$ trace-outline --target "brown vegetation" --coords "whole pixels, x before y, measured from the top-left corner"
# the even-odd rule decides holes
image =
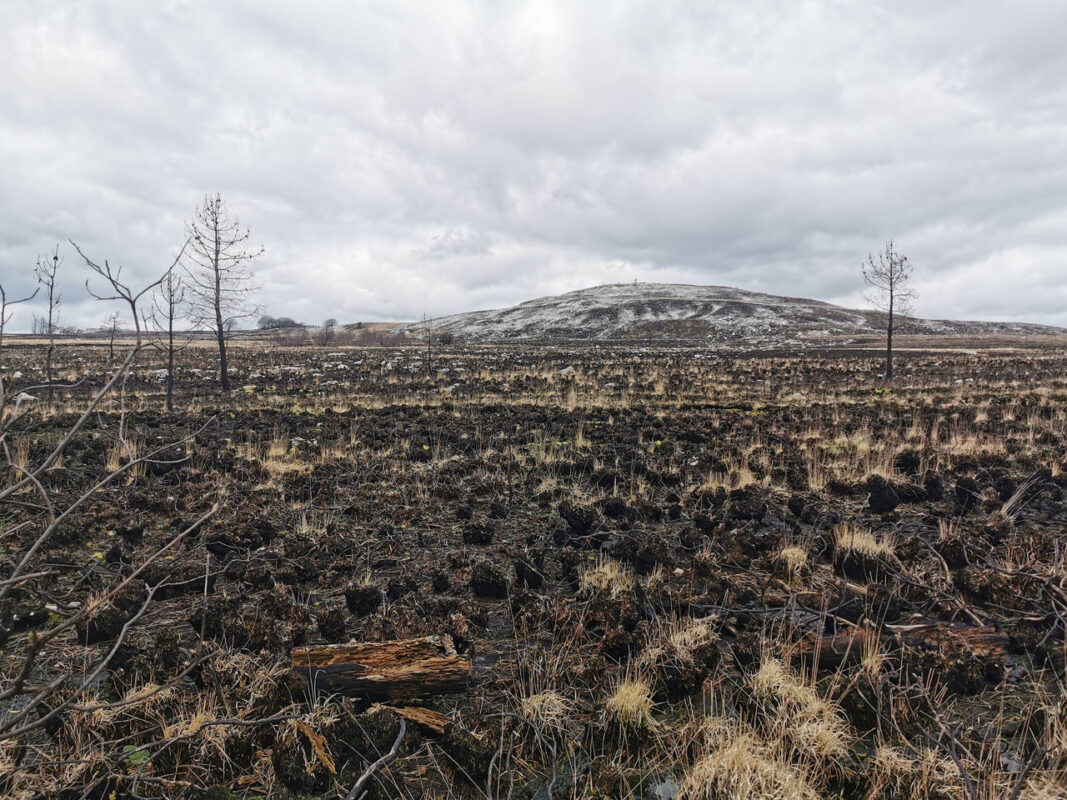
[[[1064,631],[1067,612],[1066,358],[1058,351],[923,354],[897,351],[893,391],[881,389],[875,353],[728,359],[684,349],[440,347],[429,373],[419,348],[231,346],[234,393],[220,399],[210,350],[194,346],[174,353],[173,413],[165,413],[167,352],[144,349],[104,394],[107,346],[58,344],[53,357],[55,406],[17,396],[47,382],[45,349],[6,340],[2,351],[4,493],[0,516],[0,694],[0,793],[16,797],[348,797],[429,797],[928,798],[1023,800],[1062,796],[1067,740]],[[419,691],[367,690],[391,669],[422,682]],[[323,673],[343,661],[358,678],[337,691]],[[434,688],[435,658],[464,673]],[[25,712],[26,698],[51,685],[50,701]],[[414,652],[411,639],[434,643],[432,653]]]

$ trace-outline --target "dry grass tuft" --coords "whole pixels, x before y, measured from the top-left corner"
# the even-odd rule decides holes
[[[771,658],[763,661],[758,671],[751,677],[750,684],[754,695],[760,700],[774,700],[800,708],[807,708],[821,702],[813,686],[803,682],[777,659]]]
[[[833,477],[833,468],[827,464],[827,459],[819,452],[805,451],[805,465],[809,488],[813,491],[822,491]]]
[[[812,683],[805,680],[787,668],[778,659],[767,659],[749,682],[754,696],[763,703],[770,730],[790,746],[801,759],[831,766],[833,761],[847,757],[852,736],[847,722],[833,703],[821,697]]]
[[[963,787],[959,770],[949,758],[939,756],[928,748],[915,756],[909,755],[897,748],[882,745],[876,752],[869,769],[870,787],[867,796],[870,800],[885,797],[901,798],[901,800],[925,800],[930,797],[946,796],[951,797],[959,796]]]
[[[1031,477],[1019,485],[1012,494],[993,515],[994,519],[1001,519],[1012,525],[1023,510],[1027,499],[1032,493],[1038,482],[1037,477]]]
[[[613,597],[618,597],[633,590],[635,584],[632,569],[606,556],[598,556],[595,564],[583,571],[580,577],[580,589],[585,592],[596,593],[606,593]]]
[[[519,709],[521,715],[537,728],[562,731],[566,728],[574,706],[573,702],[554,690],[548,690],[522,698]]]
[[[694,652],[705,645],[714,643],[717,639],[717,635],[709,622],[705,620],[688,620],[669,633],[667,640],[668,644],[673,651],[681,656],[692,658]]]
[[[620,682],[612,695],[607,699],[605,706],[608,717],[625,730],[643,731],[653,729],[656,723],[652,716],[652,712],[654,705],[650,688],[647,682],[639,678],[627,678]]]
[[[835,549],[839,552],[849,552],[857,555],[871,558],[894,559],[894,545],[890,539],[877,536],[871,532],[848,523],[844,523],[834,527],[833,532]]]
[[[785,573],[786,579],[792,582],[797,579],[808,564],[808,553],[804,548],[797,546],[787,546],[779,552],[777,559]]]
[[[720,741],[709,753],[698,760],[687,773],[677,796],[677,800],[816,800],[819,796],[804,771],[780,759],[767,744],[751,733],[738,729],[730,730],[720,725],[715,734]]]
[[[1062,774],[1057,777],[1051,776],[1029,779],[1019,796],[1019,800],[1067,800],[1067,775]]]

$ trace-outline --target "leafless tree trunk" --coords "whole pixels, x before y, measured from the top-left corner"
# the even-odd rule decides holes
[[[156,328],[166,338],[162,346],[167,356],[166,395],[166,409],[168,413],[173,412],[174,367],[175,354],[186,347],[191,339],[188,338],[178,346],[175,342],[175,321],[181,316],[181,309],[185,301],[186,288],[180,275],[170,269],[153,298],[153,309],[150,316]]]
[[[48,395],[48,407],[52,408],[54,404],[53,359],[55,347],[55,332],[58,321],[58,310],[61,298],[56,288],[56,277],[61,260],[58,255],[59,249],[58,244],[51,257],[45,256],[38,258],[35,269],[35,273],[40,287],[44,287],[47,293],[48,305],[47,327],[48,345],[46,352],[46,375]]]
[[[186,227],[189,240],[185,261],[190,309],[195,323],[210,325],[215,333],[219,354],[220,388],[225,394],[231,390],[228,372],[227,334],[238,320],[256,314],[256,309],[249,299],[256,289],[250,269],[250,262],[263,253],[263,249],[246,249],[250,236],[248,228],[242,228],[236,216],[231,217],[220,194],[205,197]]]
[[[900,327],[896,321],[897,317],[905,317],[911,313],[911,302],[916,295],[910,284],[912,269],[906,258],[895,251],[893,242],[890,240],[876,262],[872,254],[868,254],[868,262],[863,267],[863,275],[866,282],[874,289],[868,297],[869,302],[884,314],[886,337],[886,355],[885,378],[887,383],[893,380],[893,335]]]
[[[323,322],[318,335],[319,344],[324,347],[328,346],[333,339],[335,334],[335,329],[337,325],[337,320],[333,318],[329,318]]]
[[[114,361],[114,343],[117,332],[120,316],[117,312],[113,312],[105,319],[105,329],[108,333],[109,337],[109,353],[108,358],[110,364]]]

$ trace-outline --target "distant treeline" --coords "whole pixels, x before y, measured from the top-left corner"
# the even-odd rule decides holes
[[[311,345],[396,346],[425,341],[425,335],[412,335],[387,327],[359,322],[348,325],[339,325],[333,319],[316,326],[294,320],[288,317],[275,317],[266,315],[258,318],[255,330],[239,330],[230,325],[228,335],[236,339],[265,338],[279,345]],[[70,325],[61,326],[52,324],[50,332],[47,318],[34,316],[31,335],[91,338],[122,338],[136,333],[131,329],[108,325],[81,328]],[[453,336],[447,332],[432,332],[431,341],[439,346],[453,344]],[[215,335],[211,330],[184,329],[180,335],[198,339]]]
[[[370,346],[398,346],[412,342],[411,337],[394,329],[365,326],[362,322],[344,326],[336,325],[311,326],[284,318],[261,318],[256,331],[244,332],[236,332],[239,337],[249,336],[269,338],[274,344],[295,346],[304,345],[332,346],[339,345]],[[264,319],[269,320],[269,324],[264,324]]]

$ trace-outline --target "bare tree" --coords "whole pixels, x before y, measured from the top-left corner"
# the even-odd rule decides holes
[[[891,382],[893,378],[893,334],[902,327],[897,323],[897,317],[905,317],[912,312],[911,301],[917,296],[910,284],[912,268],[906,257],[895,252],[894,244],[891,239],[886,245],[884,252],[879,254],[876,262],[872,253],[868,255],[868,262],[863,267],[864,280],[874,289],[868,296],[868,301],[883,314],[883,323],[886,334],[886,355],[885,378],[886,382]]]
[[[337,324],[336,318],[328,318],[323,322],[318,334],[318,343],[323,347],[328,346],[334,337]]]
[[[13,312],[8,309],[12,306],[30,301],[39,293],[40,286],[36,287],[33,293],[22,298],[14,300],[8,300],[6,293],[2,284],[0,284],[0,346],[2,346],[5,326],[10,319]]]
[[[158,346],[166,352],[167,359],[166,376],[166,412],[173,412],[174,363],[176,353],[184,349],[192,339],[188,337],[179,345],[175,345],[175,321],[181,318],[184,310],[186,287],[180,274],[171,268],[159,285],[153,297],[153,308],[149,315],[155,329],[161,334]]]
[[[0,717],[0,742],[22,742],[35,732],[61,722],[70,715],[116,706],[87,700],[87,694],[109,667],[132,628],[139,621],[168,579],[147,586],[148,568],[173,551],[219,509],[217,502],[181,531],[153,551],[129,571],[106,576],[108,583],[87,603],[58,603],[56,616],[17,645],[6,644],[14,666],[0,678],[0,702],[6,709]],[[123,411],[116,440],[127,453],[126,463],[108,471],[60,506],[40,481],[101,407],[106,397],[123,386],[128,371],[144,345],[137,307],[144,295],[159,285],[159,279],[137,292],[121,281],[120,270],[93,262],[78,250],[94,275],[106,282],[107,290],[101,295],[86,286],[96,299],[123,301],[129,310],[136,337],[133,347],[103,386],[91,398],[83,412],[35,465],[23,464],[13,457],[8,438],[14,430],[25,430],[30,420],[26,411],[5,409],[2,375],[0,379],[0,455],[6,462],[0,492],[0,507],[4,508],[0,533],[7,542],[17,545],[0,586],[0,603],[13,595],[33,588],[38,594],[59,570],[44,556],[56,532],[99,492],[120,479],[130,479],[148,463],[178,464],[188,459],[186,448],[214,420],[208,420],[199,430],[140,454],[126,437]],[[144,596],[130,613],[111,646],[76,664],[63,660],[70,645],[63,640],[86,621],[116,606],[123,592],[144,586]],[[41,502],[28,503],[16,498],[25,489],[36,490]],[[42,661],[54,669],[45,680],[39,680],[35,670]],[[13,515],[13,510],[21,510],[22,520]]]
[[[39,257],[36,264],[35,273],[40,288],[45,288],[48,302],[48,313],[46,321],[46,333],[48,337],[48,346],[46,352],[46,374],[49,409],[54,403],[53,359],[55,347],[55,334],[58,321],[58,313],[61,297],[57,290],[56,281],[59,266],[62,262],[59,256],[59,244],[52,255]]]
[[[300,328],[304,325],[288,317],[275,317],[268,315],[263,315],[257,321],[257,328],[261,330],[276,330]],[[333,324],[336,325],[336,320],[333,320]]]
[[[114,359],[114,342],[118,329],[118,325],[122,315],[118,312],[111,312],[105,319],[103,327],[104,331],[109,335],[109,353],[108,358],[110,364]]]
[[[215,332],[219,353],[220,385],[221,392],[228,393],[231,388],[228,372],[227,335],[238,320],[252,316],[257,312],[250,298],[257,288],[250,270],[251,261],[263,253],[263,248],[249,249],[249,230],[241,227],[238,218],[230,215],[220,194],[206,196],[186,226],[189,242],[183,262],[186,266],[188,297],[191,316],[195,324],[208,326]]]

